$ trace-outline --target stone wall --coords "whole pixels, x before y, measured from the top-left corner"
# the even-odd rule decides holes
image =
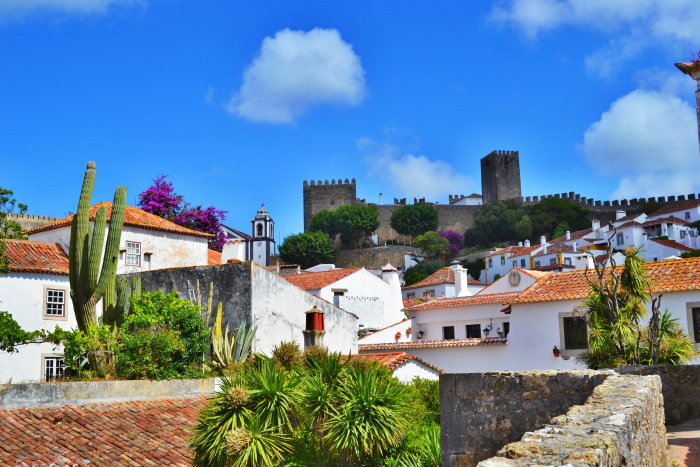
[[[522,196],[519,161],[519,151],[494,151],[480,159],[483,203],[486,204],[501,200],[518,199]]]
[[[533,430],[548,422],[554,417],[564,414],[571,406],[583,404],[597,386],[614,373],[610,371],[576,370],[568,371],[550,371],[468,373],[440,375],[441,439],[443,466],[474,466],[480,461],[495,455],[502,446],[520,439],[526,431]]]
[[[658,375],[661,379],[663,391],[666,425],[674,425],[693,419],[700,418],[700,365],[642,365],[640,366],[627,366],[614,370],[621,374],[644,375]]]
[[[76,405],[85,403],[106,402],[117,400],[133,400],[148,399],[160,397],[176,397],[200,394],[209,394],[215,392],[215,378],[201,379],[161,381],[140,380],[136,381],[93,381],[46,383],[35,383],[0,385],[0,408],[62,406],[68,404]]]
[[[23,230],[28,230],[44,226],[56,221],[58,219],[53,217],[36,215],[26,214],[12,214],[12,213],[8,215],[8,220],[19,223]]]
[[[354,204],[358,201],[356,197],[356,182],[354,178],[350,181],[346,178],[344,182],[341,179],[328,181],[303,181],[303,188],[304,216],[304,229],[306,232],[309,228],[310,221],[314,214],[324,209],[333,210],[340,206]]]
[[[420,254],[418,249],[410,247],[388,246],[386,247],[379,247],[348,250],[340,250],[336,251],[336,256],[335,263],[337,267],[347,267],[350,265],[358,265],[373,269],[380,269],[388,263],[397,268],[403,268],[405,264],[404,256]]]
[[[572,407],[566,414],[553,418],[551,423],[536,431],[525,433],[521,441],[506,445],[498,452],[498,456],[479,463],[478,467],[523,467],[536,465],[557,466],[585,466],[608,467],[629,466],[633,467],[650,466],[667,467],[667,462],[663,399],[661,391],[661,379],[657,376],[614,375],[609,377],[600,385],[595,388],[585,404]]]

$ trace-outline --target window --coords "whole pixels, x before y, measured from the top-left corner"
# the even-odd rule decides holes
[[[450,340],[455,339],[454,326],[444,326],[443,329],[443,339],[448,340]]]
[[[435,290],[433,289],[429,290],[424,291],[423,296],[426,297],[434,297],[435,295]]]
[[[509,333],[510,329],[510,323],[508,322],[504,322],[503,325],[503,337],[507,337]]]
[[[262,223],[258,223],[257,226],[257,236],[260,237],[263,235],[263,227]]]
[[[680,234],[680,238],[683,239],[686,237],[686,231],[681,231]]]
[[[571,258],[567,257],[568,258],[564,258],[564,264],[567,265],[571,265],[572,263],[572,262]]]
[[[128,266],[141,266],[141,244],[137,242],[126,241],[126,251],[125,264]]]
[[[692,308],[691,311],[692,315],[693,331],[694,340],[696,343],[700,343],[700,308]]]
[[[340,297],[344,296],[345,292],[346,291],[333,291],[334,293],[334,305],[336,306],[340,306]]]
[[[512,266],[515,267],[517,267],[517,259],[515,262],[514,260]]]
[[[617,245],[623,245],[624,243],[624,237],[623,233],[618,233],[616,236],[616,241]]]
[[[481,338],[481,328],[480,324],[474,324],[472,325],[466,325],[466,334],[467,338]]]
[[[65,302],[66,290],[52,289],[47,288],[45,291],[45,317],[65,317]]]
[[[491,267],[493,267],[493,259],[491,258],[489,258],[488,262],[488,266]]]
[[[44,369],[44,375],[45,381],[49,381],[64,377],[64,358],[56,356],[57,357],[44,357],[43,365]]]
[[[405,298],[410,299],[416,298],[415,297],[415,292],[413,293],[407,293],[407,297]]]
[[[501,264],[502,266],[505,265],[505,256],[503,255],[502,254],[500,258],[501,260]]]
[[[541,266],[541,265],[540,261],[535,261],[534,264],[535,268],[540,268]]]
[[[684,216],[685,220],[690,220],[690,212],[685,212]]]
[[[550,265],[552,265],[556,264],[556,258],[551,258],[549,262]]]
[[[520,266],[521,268],[525,268],[525,263],[526,265],[525,259],[521,259],[520,262]]]
[[[584,319],[580,317],[563,317],[564,333],[564,349],[571,350],[584,349],[588,349],[587,334],[587,327]]]

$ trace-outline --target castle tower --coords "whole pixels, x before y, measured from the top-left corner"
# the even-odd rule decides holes
[[[684,73],[688,75],[697,82],[698,88],[696,91],[696,108],[698,127],[698,137],[700,143],[700,60],[696,60],[690,63],[676,63],[675,66]]]
[[[495,201],[511,199],[518,199],[522,197],[519,161],[519,151],[493,151],[488,155],[481,159],[481,173],[483,204],[487,204]]]
[[[332,179],[330,185],[328,179],[324,182],[311,180],[310,182],[304,181],[303,186],[304,214],[304,229],[306,232],[309,228],[310,222],[314,214],[324,209],[332,210],[343,205],[351,205],[357,203],[356,190],[356,181],[353,177],[352,181],[338,179],[336,183],[336,179]]]
[[[269,257],[274,254],[275,245],[274,236],[274,222],[270,216],[266,207],[262,204],[256,215],[252,220],[252,232],[251,239],[248,243],[249,253],[247,258],[264,266],[268,265]]]

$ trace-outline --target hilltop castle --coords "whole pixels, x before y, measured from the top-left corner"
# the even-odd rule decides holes
[[[439,228],[443,230],[452,230],[462,233],[469,228],[474,226],[474,220],[484,204],[511,199],[522,205],[534,204],[548,197],[562,198],[567,199],[592,211],[590,216],[604,222],[615,219],[616,211],[639,211],[638,203],[657,202],[665,205],[688,200],[700,199],[700,195],[692,194],[667,197],[613,200],[602,201],[584,197],[574,192],[552,194],[540,196],[522,197],[519,155],[519,151],[493,151],[480,160],[482,195],[449,195],[449,204],[433,203],[439,214]],[[356,179],[307,181],[303,181],[304,219],[304,229],[308,231],[312,215],[324,209],[331,210],[343,205],[358,204],[375,206],[379,212],[380,224],[377,234],[385,241],[397,238],[398,234],[390,227],[390,217],[395,209],[406,204],[406,199],[394,199],[392,204],[384,204],[380,193],[380,204],[367,203],[365,199],[358,199],[356,193]],[[425,198],[414,198],[414,204],[426,203]]]

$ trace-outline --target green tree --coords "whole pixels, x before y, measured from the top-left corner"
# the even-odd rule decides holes
[[[677,364],[688,363],[696,354],[693,344],[677,322],[667,310],[661,312],[661,295],[652,298],[651,287],[643,266],[643,259],[638,256],[639,250],[630,246],[624,251],[625,261],[623,266],[617,267],[614,260],[612,243],[616,231],[615,228],[608,242],[607,253],[612,264],[607,269],[596,265],[594,271],[587,275],[587,281],[590,288],[589,297],[583,304],[579,311],[585,317],[589,330],[589,350],[578,357],[581,362],[594,369],[615,367],[627,364],[654,364],[658,363]],[[641,319],[646,315],[645,306],[650,302],[651,316],[648,324],[644,326]]]
[[[17,202],[13,196],[14,194],[12,190],[7,189],[0,187],[0,275],[1,274],[9,272],[9,260],[5,253],[6,245],[1,239],[25,239],[21,225],[10,218],[10,214],[24,214],[28,209],[27,205]]]
[[[374,206],[356,205],[344,205],[333,211],[335,218],[336,227],[340,234],[342,243],[347,246],[353,246],[358,244],[362,238],[371,235],[380,225],[378,210]]]
[[[323,232],[333,239],[340,232],[337,226],[336,214],[335,211],[324,209],[314,214],[310,222],[309,231],[314,231]]]
[[[338,466],[347,465],[396,465],[402,458],[427,459],[434,457],[437,425],[432,414],[428,414],[419,389],[410,388],[398,382],[385,367],[366,360],[350,361],[337,354],[329,354],[322,349],[313,347],[300,354],[296,345],[281,344],[272,358],[259,355],[225,377],[220,389],[200,413],[191,444],[194,466],[248,466],[285,464]]]
[[[479,258],[473,261],[462,261],[461,263],[464,268],[467,269],[469,275],[475,280],[479,280],[481,273],[485,268],[485,258]]]
[[[11,353],[18,351],[17,346],[35,343],[42,343],[48,340],[53,342],[53,337],[49,337],[49,333],[43,330],[29,331],[23,330],[19,324],[14,319],[10,313],[5,311],[0,311],[0,351]]]
[[[551,238],[556,238],[565,235],[567,231],[571,231],[571,227],[569,226],[568,222],[564,221],[559,223],[554,230],[553,234],[552,234]]]
[[[442,236],[437,232],[433,231],[429,231],[421,235],[420,235],[414,240],[413,245],[421,249],[430,256],[442,256],[447,255],[449,251],[450,243],[448,239]]]
[[[390,220],[391,227],[400,234],[405,235],[417,236],[429,231],[437,231],[439,224],[439,215],[437,209],[431,204],[424,203],[418,204],[401,206],[392,213]]]
[[[307,268],[322,263],[330,263],[335,257],[335,251],[333,248],[333,242],[329,236],[322,232],[307,232],[285,237],[282,243],[278,248],[282,259],[289,264],[299,264],[303,268]]]
[[[586,217],[590,210],[584,208],[568,199],[551,197],[525,208],[526,212],[530,218],[533,228],[533,237],[538,238],[543,235],[549,238],[554,238],[556,228],[562,223],[569,224],[569,231],[576,231],[588,228],[590,224]]]
[[[405,285],[411,285],[418,282],[439,270],[440,268],[445,267],[442,261],[430,261],[424,260],[406,269],[403,274]]]
[[[492,244],[498,242],[522,239],[516,237],[516,226],[526,217],[524,212],[520,210],[516,202],[512,200],[505,200],[503,201],[497,201],[483,206],[481,210],[475,218],[475,226],[465,232],[465,244],[468,246],[475,246],[479,244]],[[526,225],[521,226],[521,231],[526,232]]]

